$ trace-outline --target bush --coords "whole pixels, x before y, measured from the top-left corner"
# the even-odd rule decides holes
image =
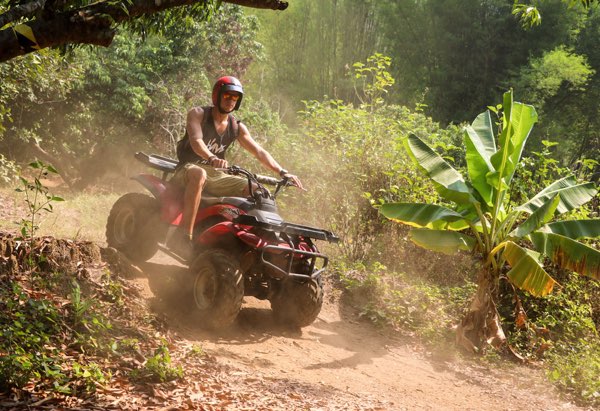
[[[467,280],[460,285],[441,285],[402,273],[390,271],[383,265],[376,263],[369,267],[357,264],[351,269],[346,268],[339,274],[341,282],[349,294],[352,304],[358,308],[361,316],[378,325],[389,327],[398,331],[411,333],[431,344],[447,343],[453,340],[453,328],[457,319],[466,311],[471,296],[475,289],[475,284]]]

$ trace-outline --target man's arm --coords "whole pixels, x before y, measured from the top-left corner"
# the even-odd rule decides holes
[[[239,123],[240,130],[237,139],[240,145],[249,152],[263,164],[267,168],[278,174],[284,169],[272,156],[269,152],[260,146],[251,136],[247,128],[243,123]],[[301,189],[305,190],[300,180],[297,176],[290,173],[284,175],[291,179],[294,185]]]

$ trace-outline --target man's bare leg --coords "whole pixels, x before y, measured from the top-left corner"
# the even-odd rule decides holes
[[[202,190],[206,181],[206,171],[199,167],[191,167],[186,172],[186,178],[187,182],[184,195],[183,214],[182,221],[180,226],[185,232],[189,236],[190,240],[192,239],[193,229],[197,214],[201,199]]]
[[[206,181],[206,171],[199,167],[190,167],[186,172],[186,184],[183,201],[183,214],[181,223],[172,232],[167,241],[170,249],[184,259],[190,261],[193,257],[194,248],[192,240],[193,238],[193,228],[201,198],[202,189]]]

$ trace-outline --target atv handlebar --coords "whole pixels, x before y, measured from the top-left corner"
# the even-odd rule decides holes
[[[289,186],[293,185],[291,178],[285,177],[278,179],[267,176],[255,174],[239,166],[233,165],[226,168],[217,168],[216,170],[222,171],[232,175],[240,175],[245,176],[248,180],[251,193],[252,191],[252,186],[251,182],[256,182],[259,186],[263,184],[274,186],[277,187],[273,196],[274,198],[282,187]]]
[[[234,175],[242,175],[261,184],[265,184],[274,186],[281,185],[289,185],[289,178],[285,177],[281,179],[277,179],[272,177],[251,173],[251,172],[239,166],[233,165],[226,168],[216,168],[216,170],[222,171],[229,174]]]

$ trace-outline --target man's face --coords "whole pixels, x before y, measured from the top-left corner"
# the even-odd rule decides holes
[[[241,96],[240,93],[235,92],[231,91],[227,91],[222,94],[222,95],[220,103],[222,111],[228,112],[232,111],[235,107],[237,103],[237,102]]]

